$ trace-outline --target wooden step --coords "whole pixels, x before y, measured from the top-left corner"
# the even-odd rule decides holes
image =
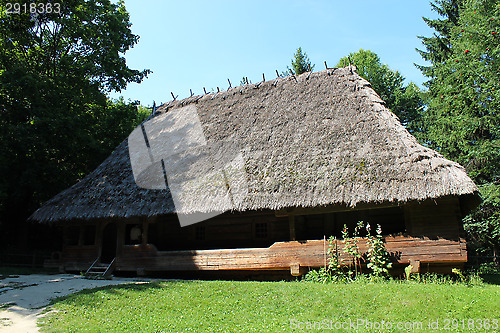
[[[99,258],[98,257],[87,271],[86,270],[85,276],[89,278],[97,279],[102,278],[106,278],[110,277],[114,269],[114,260],[110,263],[109,264],[103,263],[98,262]]]

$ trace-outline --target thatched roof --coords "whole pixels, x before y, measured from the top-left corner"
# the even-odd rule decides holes
[[[453,195],[477,194],[477,188],[462,166],[446,159],[438,153],[419,144],[400,123],[397,117],[384,107],[384,103],[367,82],[357,74],[353,66],[287,77],[260,83],[231,88],[227,91],[201,96],[194,96],[159,107],[157,115],[190,105],[196,106],[206,141],[210,143],[231,142],[239,147],[243,158],[248,194],[237,205],[236,210],[281,209],[291,207],[308,207],[337,204],[353,207],[360,203],[393,202],[397,203]],[[140,188],[134,181],[126,139],[98,168],[78,183],[54,197],[32,215],[32,219],[45,222],[73,219],[86,219],[114,217],[151,216],[176,212],[169,189],[155,190]],[[194,204],[200,212],[210,212],[221,207],[211,207],[208,201]]]

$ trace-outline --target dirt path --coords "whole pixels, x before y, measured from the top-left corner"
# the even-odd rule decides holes
[[[111,280],[89,280],[77,275],[62,274],[58,275],[22,275],[15,277],[11,277],[0,280],[0,332],[18,333],[26,333],[39,332],[36,322],[40,316],[45,307],[49,304],[51,299],[58,297],[67,295],[85,289],[110,285],[115,285],[127,283],[143,283],[153,281],[148,279],[126,278],[115,278]]]

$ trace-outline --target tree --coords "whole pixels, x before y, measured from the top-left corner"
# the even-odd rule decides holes
[[[430,62],[431,66],[416,65],[423,73],[425,75],[430,78],[434,77],[433,70],[433,65],[441,63],[450,57],[452,53],[452,48],[450,42],[450,37],[452,28],[457,26],[460,13],[460,8],[463,4],[463,0],[436,0],[431,3],[432,10],[439,14],[443,18],[432,20],[424,17],[423,19],[429,27],[433,28],[437,32],[431,37],[419,36],[427,51],[417,49],[423,59]]]
[[[486,246],[497,258],[500,254],[500,188],[500,115],[498,111],[500,107],[500,40],[498,34],[500,30],[500,4],[493,0],[467,0],[461,8],[457,24],[449,29],[449,57],[432,65],[433,78],[429,90],[428,109],[425,116],[425,142],[449,158],[464,165],[468,173],[479,186],[484,199],[482,205],[470,216],[465,221],[465,227],[476,246]]]
[[[312,71],[314,69],[314,65],[312,65],[306,53],[302,51],[301,47],[299,47],[296,51],[294,55],[294,58],[291,60],[292,68],[287,67],[288,72],[289,72],[293,75],[298,75],[303,74],[303,73]]]
[[[467,233],[472,246],[468,249],[480,254],[493,254],[493,260],[497,267],[500,266],[499,257],[500,259],[500,186],[496,183],[488,183],[479,186],[483,201],[480,207],[473,213],[464,218],[464,228]]]
[[[341,67],[350,62],[356,66],[359,75],[371,83],[372,87],[385,102],[387,107],[398,116],[401,122],[411,133],[416,134],[420,128],[420,123],[421,113],[423,106],[420,89],[412,82],[406,86],[403,83],[405,79],[398,71],[391,70],[387,65],[383,64],[377,54],[371,51],[361,49],[357,52],[351,53],[346,57],[341,58],[336,67]]]
[[[57,8],[53,2],[35,1],[46,9],[44,13],[36,15],[29,12],[6,13],[7,0],[0,0],[0,170],[4,176],[0,183],[0,226],[14,229],[23,222],[42,202],[80,179],[96,167],[115,145],[125,138],[142,116],[137,114],[137,104],[107,101],[105,93],[111,91],[120,91],[130,82],[140,82],[149,74],[148,70],[135,70],[127,67],[123,54],[137,43],[139,38],[130,31],[129,16],[122,2],[75,0],[59,1]],[[47,4],[51,5],[49,12]]]

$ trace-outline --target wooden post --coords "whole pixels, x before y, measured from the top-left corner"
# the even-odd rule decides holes
[[[290,266],[290,271],[292,276],[298,276],[302,275],[300,273],[300,264],[296,263]]]
[[[97,248],[97,256],[99,256],[100,257],[102,253],[102,243],[104,226],[105,222],[103,220],[96,225],[96,229],[95,244]]]
[[[82,246],[84,243],[84,230],[85,226],[83,225],[82,224],[79,228],[79,235],[78,242],[78,246]]]
[[[411,272],[414,273],[420,273],[420,261],[418,260],[410,260],[410,264],[412,267],[412,268]]]
[[[463,256],[465,261],[467,261],[467,248],[466,239],[464,238],[459,238],[460,248],[460,255]]]
[[[289,224],[290,236],[290,240],[294,241],[295,240],[296,240],[295,222],[295,216],[291,215],[289,215],[288,218]]]
[[[148,230],[149,222],[147,217],[146,216],[143,220],[142,225],[142,229],[141,244],[142,246],[146,246],[148,242]]]
[[[326,239],[326,235],[324,235],[323,245],[324,259],[324,266],[326,270],[327,267],[327,254]]]
[[[116,257],[120,256],[122,253],[123,248],[125,241],[125,234],[126,226],[124,222],[122,221],[118,221],[120,222],[116,222],[117,230],[117,236],[116,253]]]

